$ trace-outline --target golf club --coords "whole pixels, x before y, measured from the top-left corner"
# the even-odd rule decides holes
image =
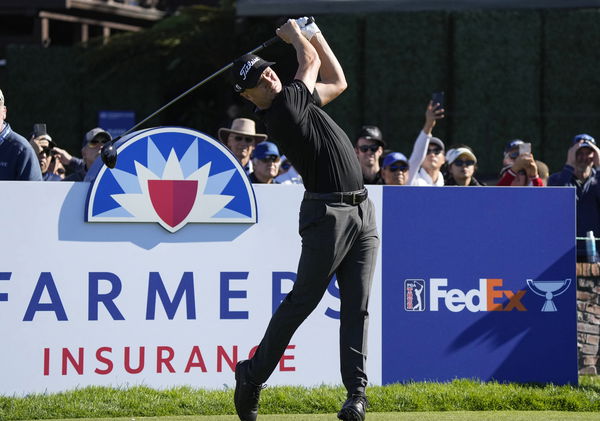
[[[105,165],[111,169],[116,166],[117,158],[117,152],[114,144],[123,137],[142,125],[149,120],[167,108],[193,91],[232,67],[234,63],[233,61],[228,64],[204,79],[169,102],[132,127],[114,139],[106,143],[103,147],[101,153],[101,158]],[[246,54],[254,54],[282,39],[275,35],[274,37],[266,41]],[[314,17],[309,17],[306,25],[314,22]]]

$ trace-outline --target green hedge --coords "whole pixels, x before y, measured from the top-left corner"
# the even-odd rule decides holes
[[[564,162],[568,141],[580,131],[600,137],[600,121],[596,118],[600,105],[600,75],[595,66],[600,60],[600,9],[572,10],[520,10],[449,12],[445,11],[316,16],[318,22],[344,69],[350,88],[326,109],[353,140],[362,124],[379,124],[390,147],[409,155],[414,140],[423,123],[425,107],[433,91],[446,91],[447,118],[436,126],[434,133],[449,145],[460,143],[471,145],[478,156],[480,175],[495,177],[500,167],[503,148],[507,140],[518,137],[533,142],[536,157],[549,163],[551,171],[558,171]],[[7,81],[1,81],[9,109],[8,120],[18,132],[28,135],[34,122],[45,122],[59,144],[78,154],[83,133],[97,124],[97,111],[107,109],[133,109],[141,120],[193,85],[272,36],[283,19],[235,17],[232,11],[192,7],[142,32],[115,36],[106,46],[92,43],[86,48],[44,48],[15,46],[8,49]],[[234,116],[253,116],[253,108],[232,91],[224,74],[201,87],[145,125],[185,125],[213,135]],[[294,75],[296,63],[293,48],[280,42],[259,53],[277,63],[275,68],[285,81]]]

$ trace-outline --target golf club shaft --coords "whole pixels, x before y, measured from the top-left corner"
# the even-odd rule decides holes
[[[230,63],[218,70],[178,96],[135,125],[119,136],[122,137],[130,133],[161,112],[193,91],[227,70],[233,66],[233,62]],[[248,54],[253,54],[271,45],[281,39],[277,35],[247,53]]]
[[[124,136],[130,133],[141,126],[149,120],[173,104],[207,82],[229,69],[233,66],[234,62],[232,62],[207,77],[166,104],[144,119],[102,147],[101,158],[105,165],[110,168],[114,168],[117,160],[117,153],[114,145]],[[257,47],[247,53],[248,54],[253,54],[275,43],[281,39],[277,35],[261,44]],[[315,18],[309,17],[305,25],[313,23]]]

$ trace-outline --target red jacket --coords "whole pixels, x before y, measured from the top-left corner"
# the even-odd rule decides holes
[[[504,173],[501,178],[497,183],[497,186],[511,186],[511,184],[517,176],[511,169],[507,169]],[[536,186],[544,186],[542,179],[538,176],[539,177],[533,177],[529,179],[531,183],[527,185]]]

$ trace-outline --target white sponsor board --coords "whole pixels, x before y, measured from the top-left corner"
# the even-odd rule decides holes
[[[4,198],[0,207],[0,333],[4,345],[0,349],[0,395],[61,391],[89,385],[128,386],[142,384],[157,388],[185,385],[204,388],[220,388],[234,385],[233,366],[237,360],[245,359],[260,340],[272,314],[273,303],[291,288],[290,273],[295,274],[300,251],[300,238],[297,232],[299,206],[304,189],[300,186],[278,186],[254,185],[258,209],[258,224],[189,224],[175,233],[169,233],[157,224],[103,223],[84,223],[84,215],[89,183],[0,182],[0,195]],[[339,320],[334,317],[340,301],[328,291],[318,307],[295,334],[280,364],[267,383],[274,385],[299,385],[340,384],[338,340]],[[370,303],[369,381],[381,385],[381,262],[379,256]],[[369,192],[377,210],[377,220],[381,221],[381,187],[371,186]]]

